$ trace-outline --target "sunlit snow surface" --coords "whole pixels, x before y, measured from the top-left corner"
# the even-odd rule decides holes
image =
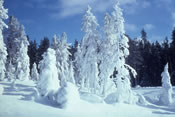
[[[73,106],[66,109],[60,109],[59,106],[54,104],[54,103],[47,101],[47,99],[40,99],[36,100],[34,99],[34,95],[36,95],[35,84],[31,81],[17,81],[16,85],[16,89],[12,89],[10,83],[5,81],[4,82],[0,82],[0,86],[4,87],[4,91],[2,95],[0,95],[0,117],[175,117],[175,104],[170,105],[168,106],[164,106],[157,102],[158,98],[159,97],[157,97],[160,91],[160,88],[142,88],[132,89],[136,92],[144,95],[149,103],[149,104],[145,106],[133,105],[118,103],[110,105],[109,104],[105,104],[105,102],[97,103],[87,102],[88,98],[86,94],[85,97],[86,95],[86,101],[80,100],[79,104],[74,105],[70,105]],[[175,95],[173,95],[173,100],[175,97]],[[82,96],[83,96],[82,94],[81,99],[83,99]],[[88,99],[91,100],[93,99]]]

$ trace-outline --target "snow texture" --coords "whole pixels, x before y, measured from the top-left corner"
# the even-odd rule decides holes
[[[80,98],[79,93],[77,88],[74,84],[67,82],[64,87],[63,85],[59,90],[57,94],[57,98],[56,102],[58,103],[59,107],[63,108],[67,108],[67,109],[71,108],[75,108],[74,106],[76,105],[77,107],[80,101]]]
[[[120,103],[116,103],[111,105],[103,103],[90,103],[86,101],[82,100],[81,99],[77,105],[73,105],[71,108],[63,109],[57,107],[59,106],[54,105],[48,101],[44,100],[44,101],[41,99],[36,101],[32,99],[33,93],[36,92],[34,86],[35,88],[35,83],[32,81],[21,81],[17,80],[16,82],[16,86],[18,90],[19,91],[16,91],[10,88],[10,83],[6,81],[0,82],[0,86],[4,86],[4,91],[3,95],[0,96],[0,117],[51,117],[84,117],[137,117],[139,113],[139,117],[174,117],[175,115],[175,104],[171,105],[160,106],[160,105],[153,102],[155,98],[156,95],[160,93],[161,88],[159,87],[152,87],[150,88],[144,87],[137,89],[133,89],[134,91],[143,95],[146,97],[146,100],[149,101],[148,105],[142,106],[136,105],[132,105]],[[93,100],[89,95],[89,100]],[[26,106],[27,104],[27,108],[26,110]],[[175,90],[174,87],[173,90]],[[83,95],[86,96],[88,95]]]

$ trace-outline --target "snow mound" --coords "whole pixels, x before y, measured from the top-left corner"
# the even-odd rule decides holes
[[[84,92],[83,91],[80,95],[80,98],[83,100],[93,103],[103,103],[104,102],[102,98],[101,97],[97,95]]]
[[[4,90],[3,86],[0,85],[0,95],[2,95]]]
[[[66,85],[62,87],[58,90],[56,102],[59,104],[60,108],[75,108],[75,104],[77,106],[79,104],[80,98],[79,93],[77,88],[74,84],[67,82],[69,83],[65,84]]]

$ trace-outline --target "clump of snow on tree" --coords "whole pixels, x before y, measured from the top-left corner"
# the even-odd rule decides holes
[[[43,60],[39,63],[39,67],[40,71],[39,80],[37,84],[37,87],[39,91],[40,95],[45,97],[47,96],[52,99],[54,98],[54,95],[58,90],[60,86],[59,86],[60,84],[59,83],[57,70],[56,63],[55,51],[53,49],[49,48],[48,48],[47,52],[46,52],[41,56],[43,56]]]
[[[75,108],[75,104],[77,106],[79,104],[80,98],[79,93],[77,87],[73,84],[69,82],[66,82],[68,83],[64,83],[66,84],[60,88],[57,94],[57,99],[56,101],[58,105],[62,108],[67,108],[67,109],[71,108]]]
[[[173,102],[172,97],[172,93],[173,93],[172,89],[172,85],[170,80],[170,76],[168,70],[168,63],[167,63],[164,68],[164,70],[161,75],[162,77],[162,88],[160,97],[159,101],[160,99],[160,102],[166,105],[171,104]]]

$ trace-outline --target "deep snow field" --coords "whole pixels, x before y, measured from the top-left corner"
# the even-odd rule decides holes
[[[81,100],[80,102],[75,105],[68,107],[70,108],[62,109],[60,108],[56,105],[50,102],[45,99],[35,99],[34,97],[36,94],[36,87],[35,89],[36,84],[32,81],[17,81],[16,85],[16,89],[11,88],[11,83],[7,81],[2,81],[4,82],[0,82],[0,117],[175,117],[175,104],[173,103],[174,104],[168,106],[164,106],[158,103],[158,96],[160,92],[160,87],[144,88],[140,87],[136,88],[133,88],[134,91],[138,93],[143,94],[148,102],[148,104],[144,106],[138,105],[132,105],[120,103],[112,104],[106,104],[105,102],[97,103],[87,102],[88,98],[89,100],[93,100],[99,99],[92,96],[94,98],[92,99],[86,95],[82,95],[81,98],[86,99],[86,101],[85,100]],[[173,94],[173,99],[175,99],[175,94]],[[2,89],[4,89],[4,90],[1,96]],[[173,89],[175,93],[175,86]],[[97,102],[101,101],[97,100]]]

